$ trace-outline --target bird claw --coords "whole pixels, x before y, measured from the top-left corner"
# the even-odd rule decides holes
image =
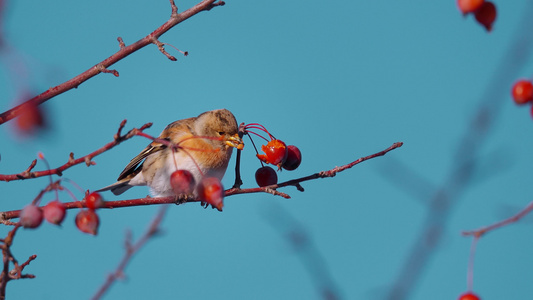
[[[178,195],[175,195],[175,201],[176,205],[185,204],[183,203],[191,202],[196,199],[196,197],[192,195],[182,194]]]

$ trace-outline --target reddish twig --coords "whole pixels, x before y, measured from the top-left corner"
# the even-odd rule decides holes
[[[411,299],[411,293],[418,286],[424,271],[442,243],[449,218],[453,209],[472,182],[475,176],[474,172],[479,165],[479,154],[491,131],[500,112],[504,97],[501,97],[501,91],[506,90],[509,78],[515,78],[531,54],[533,46],[533,38],[531,38],[530,29],[533,25],[533,20],[530,16],[533,10],[533,2],[529,2],[524,11],[522,18],[513,38],[513,42],[508,48],[492,77],[485,91],[480,96],[478,108],[458,145],[453,157],[451,169],[443,183],[437,187],[428,202],[428,209],[420,231],[414,239],[407,257],[403,261],[403,265],[399,270],[386,299],[396,300]]]
[[[75,77],[57,86],[51,88],[19,105],[11,109],[0,114],[0,125],[14,118],[20,114],[22,110],[22,105],[30,103],[34,105],[39,105],[54,97],[78,86],[93,77],[103,72],[112,74],[118,76],[117,70],[108,70],[109,67],[140,49],[148,45],[153,44],[157,45],[163,54],[170,58],[161,46],[158,45],[158,38],[176,25],[201,12],[211,10],[213,7],[225,5],[223,1],[211,0],[204,0],[182,13],[178,13],[174,0],[170,0],[172,11],[170,19],[147,36],[130,45],[126,46],[121,38],[118,39],[120,47],[119,51]]]
[[[268,193],[286,198],[291,198],[288,194],[277,191],[278,188],[289,186],[296,186],[299,190],[303,190],[299,184],[304,181],[322,178],[334,177],[338,173],[348,169],[364,161],[377,157],[382,156],[391,151],[402,146],[404,143],[398,142],[384,150],[358,159],[350,163],[327,171],[323,171],[307,176],[264,187],[250,188],[246,189],[232,188],[225,191],[225,197],[239,194],[262,193]],[[174,204],[181,204],[191,202],[199,202],[199,199],[191,197],[177,197],[172,196],[168,197],[158,197],[154,198],[150,197],[134,199],[113,201],[106,201],[103,207],[109,209],[127,207],[149,205]],[[20,210],[0,212],[0,223],[6,223],[9,219],[18,218],[20,214]],[[64,203],[67,209],[86,207],[84,201],[76,201]]]
[[[109,275],[104,283],[98,290],[92,298],[94,300],[99,299],[108,291],[111,286],[116,280],[124,277],[124,271],[129,262],[131,261],[134,254],[138,253],[139,250],[146,244],[148,240],[155,236],[159,231],[159,227],[162,221],[168,206],[163,206],[156,215],[146,231],[143,236],[140,237],[136,243],[132,244],[131,241],[131,233],[126,234],[126,239],[125,246],[126,250],[124,255],[114,272]]]
[[[3,258],[3,266],[2,271],[0,274],[0,300],[5,300],[7,283],[11,280],[15,280],[23,278],[35,278],[35,276],[31,274],[22,274],[25,267],[29,265],[30,262],[34,260],[38,256],[34,255],[30,256],[24,263],[20,264],[18,262],[13,255],[11,251],[11,246],[12,246],[14,237],[17,231],[20,227],[20,225],[16,225],[8,234],[5,239],[0,240],[0,249],[2,250]],[[11,262],[14,266],[11,271],[9,270]]]
[[[135,135],[139,135],[142,131],[150,127],[153,123],[148,123],[144,125],[139,129],[135,128],[123,135],[121,135],[121,131],[126,123],[125,119],[120,125],[118,132],[115,135],[113,141],[108,143],[102,147],[82,157],[75,159],[73,153],[70,153],[68,161],[61,166],[54,169],[50,169],[41,171],[32,171],[38,160],[34,160],[26,170],[20,173],[16,174],[4,175],[0,174],[0,181],[5,181],[7,182],[15,180],[20,180],[52,175],[56,175],[61,176],[65,170],[73,166],[84,163],[88,166],[97,164],[91,160],[95,157],[115,147],[124,141],[129,139]]]
[[[473,287],[474,269],[474,262],[477,245],[479,239],[480,238],[476,236],[472,241],[469,258],[467,273],[467,290],[469,291],[473,291]]]
[[[491,225],[480,228],[475,230],[465,231],[462,234],[466,236],[473,236],[478,238],[488,232],[507,225],[514,223],[518,221],[528,214],[533,210],[533,202],[530,202],[527,206],[515,215],[511,217],[498,222]]]

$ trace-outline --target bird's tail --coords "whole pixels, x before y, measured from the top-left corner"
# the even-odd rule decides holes
[[[111,190],[111,192],[115,195],[119,195],[123,193],[132,187],[133,186],[129,184],[130,180],[120,180],[122,181],[118,181],[115,183],[100,189],[95,192],[99,192]]]

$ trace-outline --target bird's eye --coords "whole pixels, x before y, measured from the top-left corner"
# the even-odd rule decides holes
[[[219,135],[224,135],[225,132],[219,131],[221,132],[218,132]]]

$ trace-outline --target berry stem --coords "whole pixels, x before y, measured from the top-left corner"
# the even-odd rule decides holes
[[[247,130],[246,132],[249,133],[251,133],[263,139],[268,142],[269,140],[261,135],[255,132]]]
[[[257,155],[259,154],[259,153],[255,144],[253,140],[249,134],[247,134],[250,140]],[[261,166],[264,167],[264,165],[262,161],[260,159]]]
[[[258,123],[251,123],[246,125],[245,124],[245,129],[257,129],[262,131],[268,134],[271,140],[275,139],[275,137],[262,125]],[[259,134],[255,133],[255,134],[260,136]],[[266,139],[265,139],[265,140],[269,141]]]
[[[467,274],[467,290],[472,292],[473,288],[474,266],[474,262],[477,244],[479,239],[479,236],[475,236],[472,241],[469,258]]]

